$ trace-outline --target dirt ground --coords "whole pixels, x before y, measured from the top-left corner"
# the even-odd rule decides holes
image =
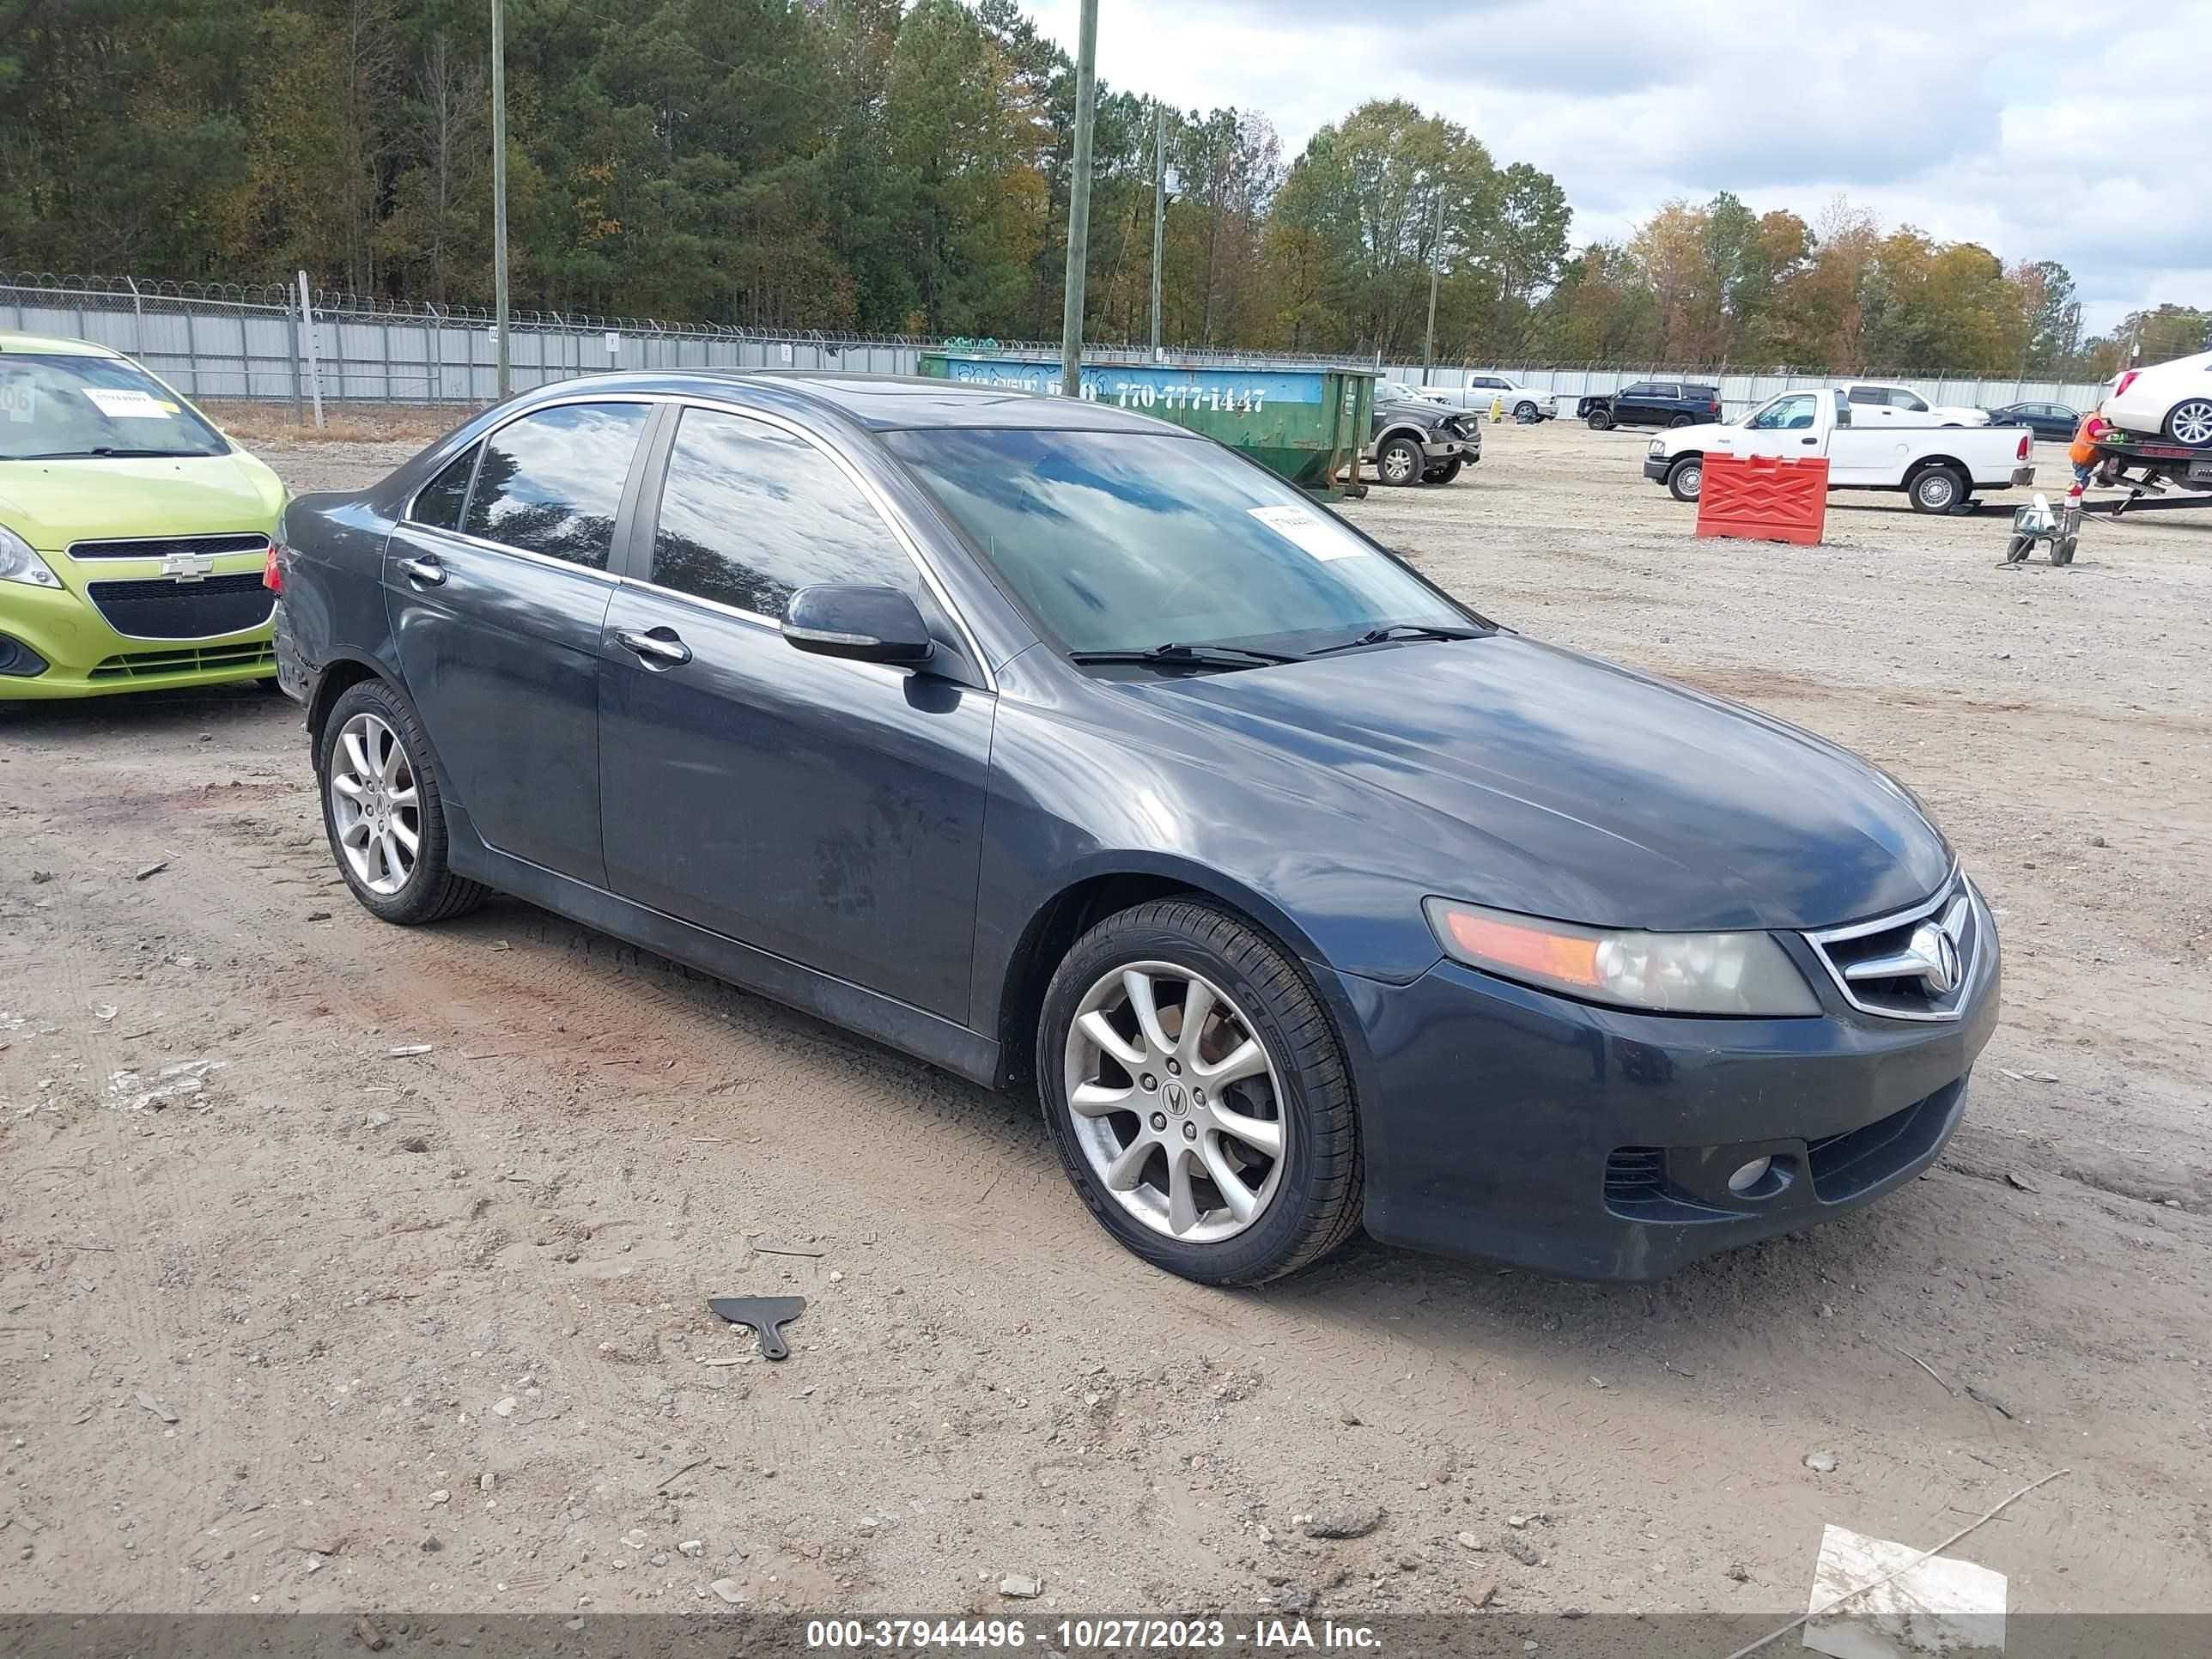
[[[2013,1611],[2212,1610],[2212,514],[2094,526],[2075,567],[1999,569],[2002,516],[1929,520],[1883,496],[1836,496],[1820,548],[1694,541],[1690,511],[1639,477],[1640,434],[1488,428],[1486,460],[1451,488],[1374,494],[1351,515],[1498,621],[1738,698],[1860,748],[1924,796],[1996,905],[2007,940],[2007,1008],[1954,1145],[1927,1178],[1852,1218],[1633,1289],[1572,1285],[1357,1245],[1318,1272],[1254,1294],[1217,1294],[1154,1273],[1113,1245],[1065,1184],[1030,1103],[986,1092],[514,901],[426,931],[380,927],[348,898],[325,850],[295,710],[271,693],[125,699],[0,714],[0,1603],[13,1610],[683,1608],[730,1594],[758,1608],[1096,1611],[1291,1608],[1563,1610],[1802,1610],[1824,1522],[1928,1547],[2037,1475],[2069,1469],[1954,1552],[2008,1575]],[[299,443],[270,424],[259,449],[297,489],[364,483],[416,447],[409,435]],[[707,1315],[710,1293],[807,1296],[781,1366]],[[1381,1511],[1364,1537],[1309,1536],[1318,1513]],[[1039,1577],[1038,1601],[1003,1601],[1005,1574]]]

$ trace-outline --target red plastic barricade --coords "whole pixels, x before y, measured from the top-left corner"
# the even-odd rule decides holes
[[[1698,537],[1725,537],[1816,544],[1823,538],[1829,465],[1826,459],[1708,455],[1705,458],[1696,531]]]

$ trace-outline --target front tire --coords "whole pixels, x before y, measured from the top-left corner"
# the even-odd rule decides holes
[[[382,921],[410,926],[447,920],[477,907],[489,890],[452,872],[448,861],[448,834],[441,788],[418,717],[404,698],[380,681],[365,680],[343,692],[325,721],[317,762],[327,838],[342,877],[362,905]]]
[[[1601,432],[1610,429],[1613,423],[1610,413],[1604,409],[1596,409],[1590,411],[1586,419],[1586,423],[1590,429]]]
[[[1940,465],[1928,468],[1913,479],[1908,489],[1910,501],[1917,511],[1934,514],[1947,514],[1960,511],[1969,493],[1966,478],[1954,467]]]
[[[1450,460],[1425,474],[1425,483],[1436,485],[1449,484],[1457,478],[1464,465],[1463,458],[1455,457]]]
[[[2178,442],[2193,447],[2212,446],[2212,399],[2194,398],[2183,400],[2170,412],[2166,423],[2166,434]]]
[[[1676,501],[1694,505],[1699,499],[1702,484],[1702,457],[1684,457],[1672,466],[1667,477],[1667,486]]]
[[[1540,410],[1534,401],[1524,400],[1515,405],[1514,413],[1516,422],[1523,424],[1534,424],[1540,419]]]
[[[1039,1098],[1065,1168],[1095,1217],[1132,1253],[1164,1270],[1208,1285],[1252,1285],[1299,1270],[1335,1249],[1359,1224],[1363,1167],[1349,1071],[1333,1022],[1292,957],[1242,919],[1193,896],[1154,901],[1106,919],[1079,939],[1060,965],[1046,994],[1036,1043]]]
[[[1389,439],[1378,452],[1376,463],[1378,477],[1382,483],[1396,487],[1417,485],[1422,481],[1425,463],[1420,447],[1409,438],[1401,436]]]

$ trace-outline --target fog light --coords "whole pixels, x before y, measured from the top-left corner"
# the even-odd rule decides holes
[[[1746,1194],[1765,1180],[1771,1167],[1771,1156],[1763,1156],[1744,1164],[1730,1175],[1727,1183],[1730,1193],[1741,1196]]]

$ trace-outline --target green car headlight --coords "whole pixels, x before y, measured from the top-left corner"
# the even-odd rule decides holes
[[[64,586],[28,543],[15,532],[0,526],[0,581],[14,582],[57,590]]]

